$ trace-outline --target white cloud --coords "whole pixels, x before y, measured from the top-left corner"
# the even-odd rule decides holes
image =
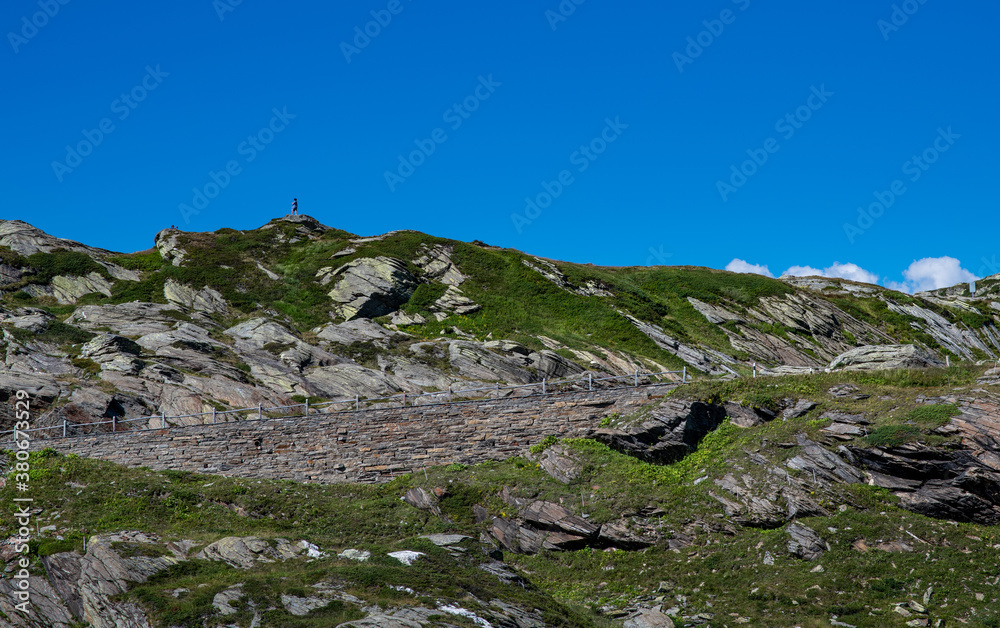
[[[752,264],[740,259],[733,259],[725,268],[725,270],[737,273],[750,273],[762,275],[773,278],[774,276],[769,270],[766,265],[758,265]]]
[[[824,277],[824,271],[808,266],[792,266],[785,271],[782,275],[782,277],[787,276],[797,277],[816,276]]]
[[[876,284],[879,279],[878,275],[870,272],[852,263],[843,264],[836,262],[828,268],[822,270],[807,266],[792,266],[783,273],[782,276],[792,276],[796,277],[811,276],[817,276],[831,278],[840,278],[865,283]]]
[[[979,278],[976,275],[961,266],[961,262],[957,259],[945,256],[938,258],[926,258],[914,261],[903,273],[905,282],[886,281],[886,287],[908,293],[939,289],[973,281]]]

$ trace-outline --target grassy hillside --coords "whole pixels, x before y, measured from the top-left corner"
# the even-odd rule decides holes
[[[583,471],[568,485],[549,477],[530,456],[476,465],[439,467],[380,486],[326,486],[126,469],[107,463],[42,451],[32,455],[32,488],[42,523],[56,526],[32,546],[35,557],[80,548],[84,535],[121,530],[141,530],[161,535],[165,540],[192,539],[202,545],[225,536],[307,539],[331,554],[329,558],[262,565],[248,572],[205,561],[184,562],[125,594],[152,610],[162,625],[220,625],[210,606],[214,594],[238,582],[245,583],[246,600],[264,608],[317,582],[331,583],[364,600],[386,606],[431,605],[444,600],[499,599],[542,610],[553,626],[609,627],[608,613],[641,602],[677,608],[677,615],[706,617],[706,625],[827,626],[832,618],[859,627],[903,626],[906,619],[893,609],[910,600],[927,606],[932,620],[943,619],[944,625],[999,626],[996,583],[1000,581],[999,536],[996,528],[934,520],[903,510],[888,491],[863,485],[816,487],[811,497],[832,514],[799,520],[819,532],[831,548],[821,559],[809,563],[789,555],[786,529],[742,528],[729,522],[711,493],[721,491],[714,481],[732,472],[763,481],[769,472],[754,459],[781,466],[796,452],[784,445],[800,434],[822,441],[823,412],[862,413],[873,420],[861,444],[880,445],[917,441],[949,448],[949,438],[931,433],[957,411],[953,405],[926,406],[916,399],[947,394],[974,381],[982,369],[954,368],[950,370],[836,374],[697,383],[673,394],[768,409],[787,398],[815,400],[819,406],[800,418],[743,430],[726,421],[681,462],[660,466],[639,461],[588,439],[561,442]],[[658,508],[651,520],[665,538],[687,538],[687,546],[672,551],[664,541],[642,550],[543,551],[533,556],[504,552],[504,560],[517,567],[536,588],[504,584],[477,568],[491,548],[477,541],[486,527],[475,523],[471,507],[477,503],[504,517],[512,508],[498,496],[504,487],[518,497],[558,502],[597,525],[646,508]],[[322,626],[359,617],[357,608],[342,603],[300,618],[273,610],[263,626]],[[399,500],[412,487],[446,487],[439,517],[413,508]],[[432,532],[469,535],[462,552],[448,552],[418,537]],[[408,568],[385,556],[389,550],[421,551],[427,556]],[[371,551],[374,558],[366,564],[335,557],[347,547]],[[857,386],[856,396],[833,399],[826,390],[842,383]],[[0,513],[12,515],[13,482],[0,491]],[[638,421],[651,407],[634,416],[610,416],[600,423],[612,427]],[[532,449],[537,454],[558,441],[549,437]],[[139,546],[130,551],[163,551]],[[9,522],[0,533],[14,532]],[[392,587],[410,587],[414,595]]]

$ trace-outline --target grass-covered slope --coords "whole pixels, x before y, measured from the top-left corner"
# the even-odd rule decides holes
[[[200,560],[185,562],[133,587],[123,598],[139,602],[162,625],[219,625],[225,621],[212,608],[213,595],[239,582],[245,585],[239,621],[250,621],[250,608],[271,608],[262,626],[321,626],[359,618],[359,605],[336,604],[297,618],[281,609],[281,595],[305,597],[316,583],[325,583],[380,607],[436,607],[452,601],[472,610],[493,599],[541,611],[549,626],[611,626],[618,609],[660,605],[681,625],[829,626],[832,618],[857,627],[884,628],[927,617],[932,625],[1000,626],[997,584],[1000,580],[998,528],[933,519],[906,511],[889,491],[862,484],[823,485],[803,472],[788,471],[829,514],[796,519],[819,533],[829,549],[810,562],[790,555],[788,525],[745,527],[726,515],[716,495],[725,494],[719,482],[733,474],[749,487],[760,486],[800,450],[792,445],[799,435],[837,447],[823,431],[827,411],[865,416],[868,434],[847,443],[855,447],[896,446],[912,442],[947,450],[962,446],[957,437],[936,433],[959,409],[944,399],[965,393],[982,369],[954,368],[949,370],[835,374],[696,383],[670,395],[761,408],[781,407],[787,399],[813,401],[819,405],[801,417],[744,429],[728,421],[701,441],[696,451],[677,463],[654,466],[590,440],[567,440],[558,444],[579,466],[579,476],[565,484],[552,478],[539,466],[537,456],[557,442],[553,437],[535,445],[532,455],[478,465],[437,467],[378,486],[325,486],[126,469],[107,463],[41,452],[33,454],[31,486],[42,526],[53,525],[31,548],[36,557],[80,548],[84,535],[139,529],[170,540],[191,539],[201,546],[227,536],[306,539],[330,554],[327,558],[259,565],[248,571]],[[656,529],[657,540],[644,549],[589,548],[524,555],[503,551],[503,560],[517,568],[533,586],[506,585],[478,568],[498,546],[481,542],[491,523],[476,523],[473,504],[499,517],[516,516],[504,494],[556,503],[598,525],[643,512],[642,525]],[[444,489],[439,515],[409,506],[400,499],[410,488]],[[420,537],[432,533],[466,534],[460,552],[442,550]],[[13,481],[0,492],[5,534],[12,534]],[[633,416],[609,416],[600,424],[610,429],[641,422],[655,407],[646,407]],[[386,553],[411,549],[427,555],[407,568]],[[372,552],[372,560],[361,564],[335,555],[348,547]],[[849,396],[831,396],[831,387],[853,385]],[[473,625],[471,621],[449,617],[450,625]],[[131,548],[135,551],[163,552],[155,548]]]

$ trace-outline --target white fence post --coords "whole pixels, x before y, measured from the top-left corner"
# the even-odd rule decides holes
[[[309,417],[310,411],[310,401],[307,397],[305,404],[305,415]]]
[[[355,398],[356,406],[356,411],[360,411],[360,406],[359,395],[356,394]]]
[[[112,431],[113,433],[117,431],[117,425],[116,416],[112,414]]]
[[[213,407],[212,414],[212,425],[216,424],[217,420],[217,412],[216,408]]]
[[[592,372],[588,372],[588,389],[589,391],[593,391],[593,389]]]
[[[543,395],[547,394],[546,378],[543,378],[542,385],[542,393]]]
[[[686,369],[686,364],[683,368],[683,370],[682,383],[686,383],[687,376]]]
[[[258,418],[259,420],[262,419],[262,403],[259,402],[258,405]]]
[[[67,435],[67,421],[64,417],[63,422],[63,437],[65,438]]]
[[[634,386],[638,388],[638,377],[639,369],[635,369],[634,376]]]

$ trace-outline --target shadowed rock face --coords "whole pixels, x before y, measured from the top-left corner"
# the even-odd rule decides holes
[[[639,424],[616,430],[599,430],[595,433],[594,438],[616,450],[649,462],[664,464],[677,461],[696,449],[699,442],[709,433],[717,428],[726,417],[726,409],[719,405],[679,400],[668,400],[649,414],[647,418]]]
[[[1000,471],[985,464],[970,451],[948,451],[915,445],[883,449],[849,448],[862,467],[868,470],[874,484],[891,490],[901,498],[901,505],[909,510],[937,518],[991,525],[1000,525]]]

